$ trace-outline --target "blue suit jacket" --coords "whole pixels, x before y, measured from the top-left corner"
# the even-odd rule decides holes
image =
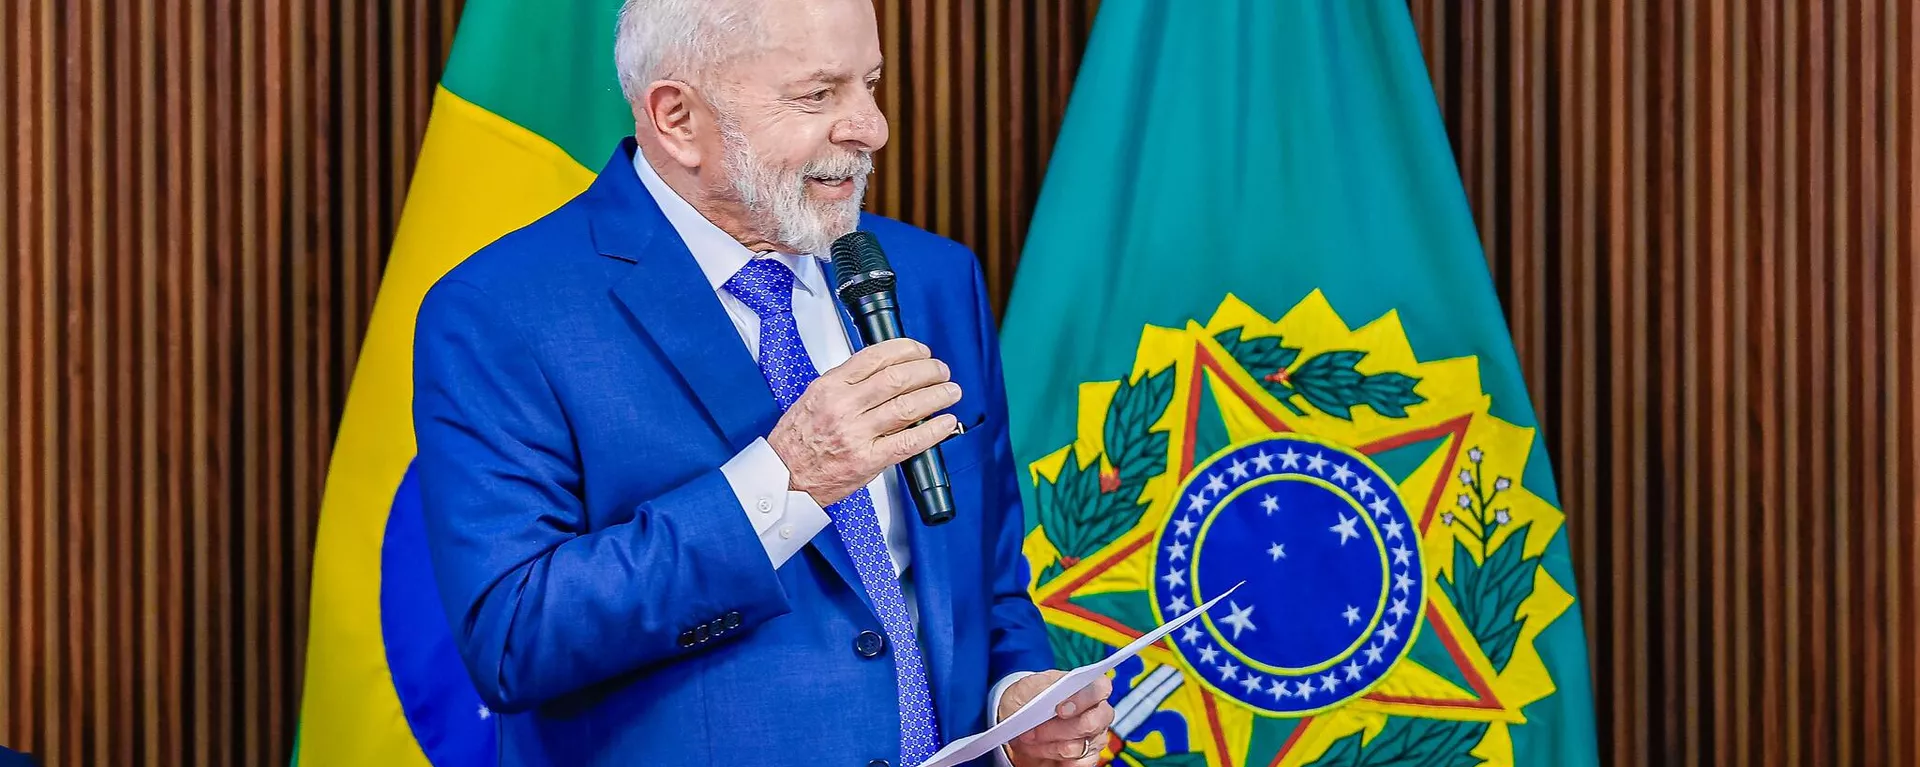
[[[628,138],[585,194],[470,257],[431,289],[417,317],[414,411],[420,486],[433,569],[462,657],[484,701],[496,711],[504,765],[860,765],[898,758],[898,717],[891,654],[868,660],[854,650],[858,634],[882,629],[831,527],[776,572],[719,467],[776,423],[779,413],[768,387],[694,260],[633,172]],[[904,328],[948,364],[966,396],[952,410],[964,424],[985,423],[943,445],[959,515],[943,527],[911,526],[912,576],[943,742],[983,728],[990,684],[1009,673],[1052,666],[1043,625],[1027,594],[1028,572],[995,330],[977,261],[963,246],[899,222],[867,215],[860,225],[877,236],[896,267]]]

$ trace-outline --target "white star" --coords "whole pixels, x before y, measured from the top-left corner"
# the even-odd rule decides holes
[[[1241,686],[1249,693],[1256,693],[1260,691],[1262,687],[1261,680],[1257,677],[1250,674],[1241,682]]]
[[[1276,699],[1290,697],[1291,693],[1283,682],[1277,679],[1271,681],[1267,692]]]
[[[1393,642],[1398,640],[1398,634],[1397,623],[1387,623],[1382,626],[1380,633],[1383,646],[1387,643]]]
[[[1261,503],[1262,507],[1269,517],[1278,510],[1277,498],[1270,494],[1265,496]]]
[[[1189,511],[1199,512],[1205,510],[1207,502],[1203,493],[1197,493],[1189,496]]]
[[[1384,645],[1377,646],[1369,645],[1363,653],[1368,657],[1368,664],[1371,665],[1382,661]]]
[[[1395,520],[1390,520],[1381,526],[1386,532],[1386,539],[1391,540],[1400,539],[1405,525]]]
[[[1272,470],[1272,461],[1274,456],[1267,454],[1263,449],[1251,459],[1257,471],[1264,473]]]
[[[1178,588],[1184,585],[1184,581],[1180,573],[1176,571],[1169,571],[1167,574],[1161,577],[1162,581],[1167,583],[1170,588]]]
[[[1251,621],[1250,616],[1255,606],[1242,608],[1233,601],[1229,601],[1230,615],[1220,622],[1234,629],[1234,638],[1237,642],[1244,631],[1252,630],[1257,632],[1257,626]]]
[[[1301,681],[1296,683],[1296,695],[1303,699],[1310,699],[1315,690],[1314,685],[1309,681]]]
[[[1369,504],[1369,508],[1374,512],[1377,518],[1387,516],[1390,512],[1390,506],[1387,495],[1380,495],[1373,503]]]
[[[1412,551],[1403,545],[1396,545],[1392,550],[1394,555],[1395,565],[1410,565],[1410,556]]]
[[[1183,543],[1176,542],[1168,546],[1167,550],[1170,556],[1170,560],[1182,560],[1186,559],[1188,546]]]
[[[477,711],[477,715],[479,719],[484,720],[490,719],[492,713],[488,707],[484,705],[480,705]]]
[[[1321,677],[1322,685],[1322,690],[1328,692],[1332,692],[1336,689],[1338,682],[1333,672],[1328,672]]]
[[[1356,661],[1351,661],[1346,666],[1342,667],[1346,674],[1347,681],[1354,681],[1360,678],[1363,667]]]
[[[1182,517],[1176,521],[1176,536],[1191,536],[1197,524],[1189,517]]]
[[[1284,546],[1276,542],[1271,545],[1268,552],[1275,563],[1278,559],[1286,557]]]
[[[1227,486],[1223,480],[1222,475],[1215,474],[1209,476],[1208,482],[1204,488],[1204,492],[1212,493],[1219,492],[1223,492],[1227,490]]]
[[[1197,642],[1202,635],[1201,629],[1195,624],[1188,624],[1182,631],[1181,638],[1183,642],[1190,644]]]
[[[1396,598],[1392,608],[1387,611],[1395,616],[1396,622],[1407,614],[1410,610],[1407,606],[1407,600],[1404,598]]]
[[[1395,577],[1395,590],[1405,592],[1410,590],[1415,582],[1404,573],[1397,573]]]
[[[1237,678],[1239,667],[1230,660],[1224,664],[1216,667],[1224,679],[1231,680]]]
[[[1340,523],[1329,527],[1329,531],[1336,532],[1340,537],[1340,542],[1343,547],[1349,539],[1356,539],[1360,536],[1355,527],[1359,519],[1358,515],[1350,517],[1341,512],[1340,517]]]
[[[1330,462],[1324,458],[1324,453],[1316,453],[1315,455],[1308,458],[1307,470],[1316,473],[1322,473],[1326,467]]]
[[[1177,593],[1168,604],[1168,609],[1177,614],[1182,614],[1191,609],[1191,605],[1187,601],[1185,596]]]
[[[1218,650],[1209,645],[1200,650],[1201,659],[1204,664],[1212,664],[1219,654]]]
[[[1234,462],[1230,467],[1229,471],[1233,478],[1237,480],[1243,480],[1248,478],[1249,474],[1247,470],[1247,462],[1243,460]]]
[[[1354,606],[1348,605],[1346,609],[1342,614],[1350,625],[1357,623],[1360,619],[1359,610]]]
[[[1348,463],[1344,462],[1335,467],[1333,478],[1334,482],[1344,484],[1357,475],[1351,471]]]
[[[1282,461],[1283,469],[1299,469],[1299,460],[1302,456],[1289,445],[1287,451],[1279,455]]]
[[[1362,477],[1356,480],[1353,489],[1356,497],[1362,498],[1374,495],[1375,492],[1371,485],[1372,481],[1372,477]]]

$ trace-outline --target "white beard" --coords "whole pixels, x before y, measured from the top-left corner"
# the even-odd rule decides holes
[[[788,170],[762,161],[734,122],[723,118],[719,123],[724,149],[724,161],[733,191],[757,228],[801,255],[825,253],[835,239],[855,230],[872,167],[870,152],[837,153],[829,157],[813,159],[798,170]],[[844,178],[855,187],[847,200],[819,202],[808,198],[806,186],[808,178]]]

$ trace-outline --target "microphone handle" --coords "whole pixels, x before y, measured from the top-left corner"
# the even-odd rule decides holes
[[[937,445],[904,461],[908,482],[920,517],[924,525],[935,526],[953,520],[955,508],[941,452]],[[861,306],[854,314],[858,329],[867,344],[871,345],[903,336],[897,310],[890,293],[883,293],[860,301]]]

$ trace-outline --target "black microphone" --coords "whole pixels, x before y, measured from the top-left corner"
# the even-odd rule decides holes
[[[837,280],[836,294],[853,318],[864,343],[869,346],[904,336],[899,319],[894,273],[876,239],[869,232],[855,231],[838,238],[831,246],[831,257]],[[909,483],[923,523],[931,527],[953,520],[955,508],[943,459],[937,445],[907,459],[905,463]]]

